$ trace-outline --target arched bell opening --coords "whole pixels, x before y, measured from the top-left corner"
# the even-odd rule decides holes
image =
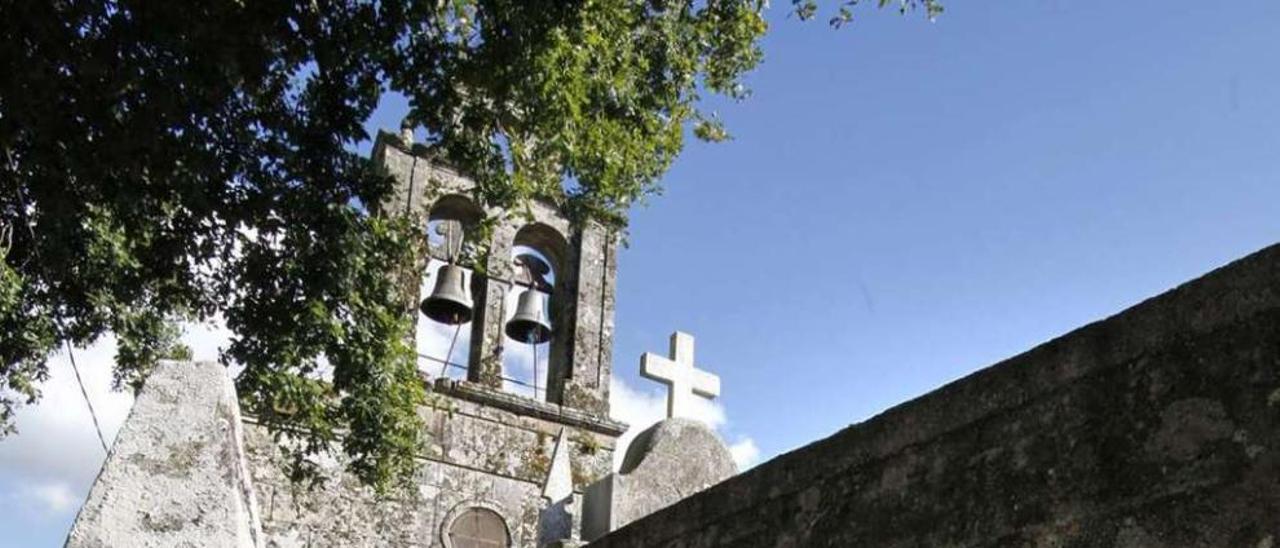
[[[547,400],[550,373],[554,368],[556,358],[552,351],[556,341],[561,335],[560,327],[564,324],[560,305],[563,267],[567,244],[562,236],[550,226],[533,223],[517,232],[512,246],[513,284],[505,298],[503,361],[503,390],[539,400]]]
[[[415,331],[415,345],[419,360],[419,368],[433,377],[465,378],[466,374],[475,309],[475,301],[471,291],[473,272],[466,264],[468,237],[482,217],[482,212],[466,196],[448,195],[437,200],[430,212],[425,232],[430,257],[420,288],[421,301],[419,306],[417,327]]]

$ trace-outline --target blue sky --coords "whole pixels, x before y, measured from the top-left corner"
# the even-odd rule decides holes
[[[707,411],[730,443],[753,443],[763,460],[802,445],[1093,320],[1097,320],[1280,239],[1280,32],[1280,4],[1270,0],[1244,0],[1224,5],[1198,2],[948,2],[946,14],[932,25],[920,17],[870,12],[840,31],[787,17],[788,1],[773,6],[765,62],[749,79],[755,95],[743,104],[715,104],[736,138],[726,144],[691,144],[664,180],[667,192],[632,214],[630,244],[620,258],[615,370],[636,405],[647,409],[661,403],[661,387],[637,377],[641,352],[665,352],[667,335],[676,328],[695,334],[699,365],[723,377],[721,404]],[[72,380],[56,367],[45,404],[22,415],[20,436],[0,442],[0,546],[59,546],[94,473],[101,453]],[[91,383],[106,384],[110,342],[77,355]],[[95,401],[118,421],[128,410],[128,398],[102,395]],[[394,129],[404,112],[391,100],[370,125]],[[198,353],[211,350],[216,331],[192,333]]]
[[[765,458],[792,449],[1094,320],[1100,319],[1280,239],[1280,127],[1280,3],[1262,1],[1222,4],[1183,2],[951,2],[937,23],[876,12],[839,31],[786,19],[775,5],[764,65],[751,77],[752,99],[720,109],[736,139],[726,144],[690,146],[665,179],[667,193],[632,215],[631,246],[620,259],[616,369],[634,382],[640,352],[665,349],[665,335],[675,327],[697,335],[699,364],[722,375],[727,437],[751,436]]]

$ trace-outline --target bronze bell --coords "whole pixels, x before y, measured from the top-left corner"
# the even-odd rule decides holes
[[[506,335],[517,341],[538,344],[547,342],[550,338],[552,332],[551,327],[544,318],[542,294],[526,288],[519,296],[518,305],[514,316],[506,323],[505,330]]]
[[[452,264],[446,264],[437,271],[435,285],[431,295],[424,299],[420,306],[422,313],[432,320],[449,325],[456,325],[468,322],[472,319],[472,306],[465,287],[466,278],[462,268]]]

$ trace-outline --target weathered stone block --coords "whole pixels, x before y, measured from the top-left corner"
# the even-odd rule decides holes
[[[241,420],[233,386],[224,368],[213,362],[163,362],[148,378],[72,528],[66,545],[73,548],[207,546],[246,548],[260,546],[256,503],[247,468],[242,443]]]
[[[634,437],[618,473],[609,475],[589,487],[585,495],[583,522],[583,538],[590,541],[703,490],[736,474],[737,470],[731,454],[720,439],[710,428],[698,421],[673,417],[660,422]]]

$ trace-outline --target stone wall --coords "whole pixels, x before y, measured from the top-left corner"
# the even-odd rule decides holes
[[[292,484],[285,475],[286,465],[277,446],[262,427],[251,425],[246,429],[246,443],[253,483],[261,507],[262,529],[269,546],[378,546],[415,547],[442,546],[443,534],[454,516],[467,507],[484,507],[495,511],[505,519],[514,546],[530,547],[538,545],[539,513],[550,505],[542,496],[560,431],[565,428],[573,490],[581,494],[588,484],[610,472],[616,438],[626,426],[582,412],[487,389],[474,384],[442,380],[435,383],[434,406],[421,409],[430,442],[416,480],[416,491],[379,497],[343,471],[338,461],[325,462],[326,483],[314,488]],[[571,516],[582,515],[575,506]],[[581,497],[575,497],[574,505],[580,505]]]
[[[1106,320],[1085,327],[756,468],[604,537],[592,547],[821,546],[1046,546],[1083,547],[1230,546],[1270,548],[1280,541],[1280,247],[1269,248]]]

